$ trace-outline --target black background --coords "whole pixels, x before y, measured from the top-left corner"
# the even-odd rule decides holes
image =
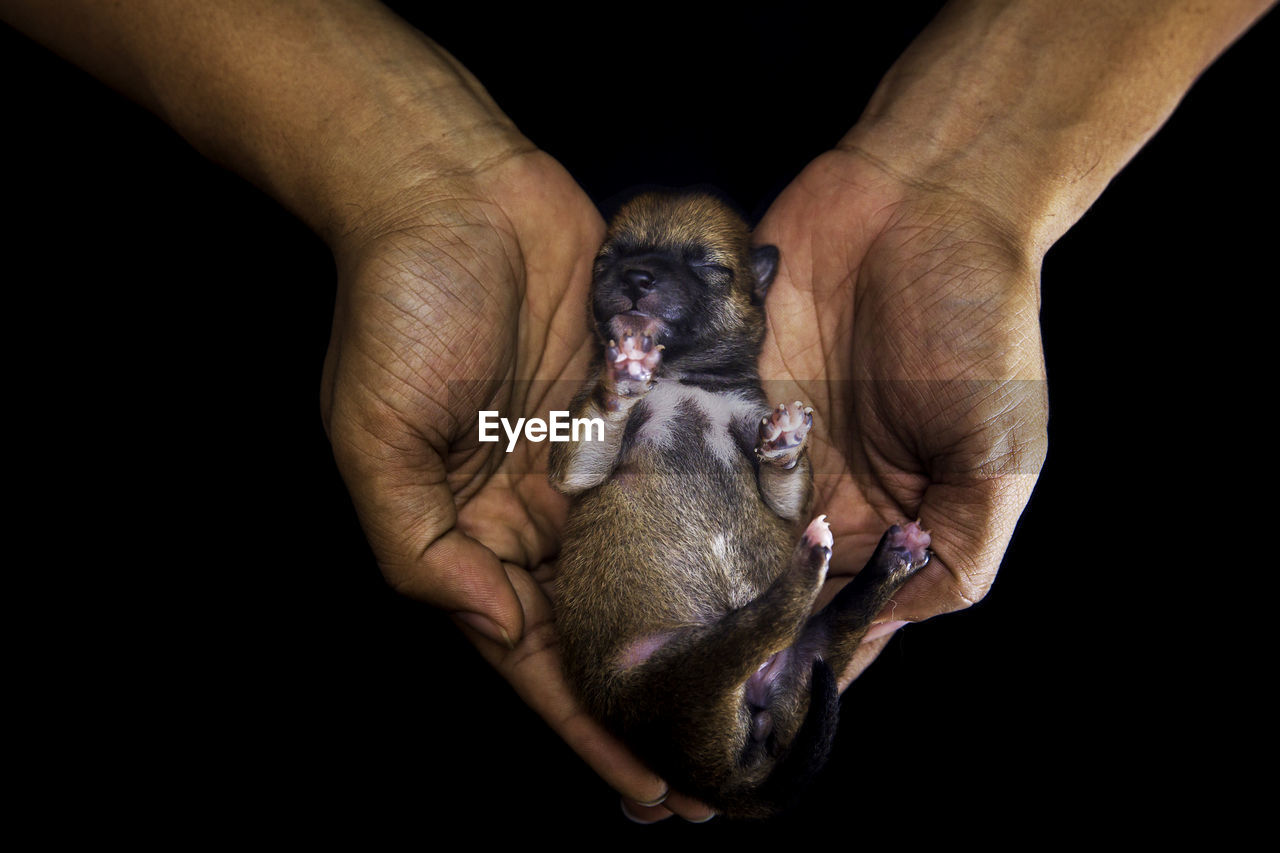
[[[1275,284],[1274,14],[1206,72],[1167,125],[1045,260],[1043,323],[1052,408],[1050,458],[990,596],[969,611],[907,628],[847,694],[835,759],[801,810],[764,829],[712,824],[634,827],[619,816],[616,797],[497,678],[443,618],[388,591],[365,545],[321,430],[317,392],[335,290],[327,247],[259,192],[200,157],[156,119],[8,29],[0,31],[4,71],[5,283],[12,541],[13,704],[29,722],[14,738],[32,757],[26,790],[55,813],[50,832],[89,827],[121,833],[273,837],[408,829],[429,844],[447,826],[484,838],[697,839],[814,843],[816,827],[868,844],[872,829],[898,841],[1002,832],[1090,835],[1113,815],[1159,820],[1134,792],[1176,792],[1219,734],[1197,711],[1251,591],[1234,574],[1258,553],[1251,481],[1271,472],[1272,432],[1258,402],[1271,395],[1270,318],[1260,299]],[[624,23],[482,8],[447,11],[402,2],[394,5],[470,67],[528,136],[558,158],[600,204],[635,184],[714,183],[757,215],[797,171],[849,128],[880,77],[939,4],[905,4],[834,24],[816,3],[726,17],[689,9],[645,7]]]

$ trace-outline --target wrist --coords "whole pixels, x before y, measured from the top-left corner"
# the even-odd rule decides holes
[[[464,185],[467,177],[531,147],[476,80],[446,52],[378,4],[361,2],[269,7],[254,34],[246,34],[246,20],[233,1],[217,9],[205,33],[181,30],[186,38],[204,38],[201,56],[180,58],[177,75],[165,52],[156,52],[149,81],[158,112],[201,151],[227,165],[261,187],[320,234],[330,245],[382,224],[406,194],[439,184]],[[200,62],[221,64],[221,73],[201,73],[192,80],[180,71]]]
[[[462,175],[530,146],[474,78],[443,50],[373,0],[264,4],[250,0],[143,0],[121,5],[65,0],[54,13],[47,4],[14,1],[4,12],[16,26],[160,116],[199,151],[249,179],[332,242],[379,208],[408,181],[423,181],[434,175]]]
[[[402,217],[442,198],[483,201],[483,185],[489,173],[535,148],[487,97],[479,98],[465,83],[453,78],[433,87],[420,78],[405,86],[400,80],[383,80],[383,92],[372,102],[366,101],[326,120],[311,145],[313,156],[294,162],[278,162],[279,189],[271,192],[319,233],[335,250],[339,243],[357,242],[402,225]]]
[[[1043,0],[1012,4],[998,0],[972,0],[949,5],[888,72],[858,123],[840,143],[841,148],[861,154],[909,185],[962,199],[980,209],[1012,239],[1040,256],[1082,215],[1122,167],[1166,119],[1197,74],[1262,11],[1263,3],[1242,0],[1201,9],[1180,2]]]
[[[1039,102],[1042,95],[1031,84],[1038,73],[1033,48],[1021,35],[1024,22],[1006,22],[1006,10],[979,2],[966,7],[965,15],[950,7],[890,70],[858,121],[837,147],[861,155],[909,187],[926,194],[944,197],[977,211],[1010,241],[1040,258],[1059,234],[1045,228],[1049,223],[1069,219],[1062,231],[1078,218],[1062,190],[1071,188],[1091,166],[1073,162],[1073,155],[1085,154],[1070,143],[1075,128],[1069,118]],[[1089,92],[1080,92],[1079,101],[1087,99]]]

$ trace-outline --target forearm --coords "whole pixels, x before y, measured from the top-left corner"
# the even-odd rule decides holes
[[[1218,0],[1212,3],[1160,0],[961,0],[948,6],[889,71],[855,128],[841,141],[842,148],[860,151],[908,182],[959,194],[985,208],[1010,237],[1040,255],[1081,217],[1113,177],[1163,123],[1202,70],[1266,10],[1268,3],[1257,0]]]
[[[200,151],[247,177],[331,240],[361,226],[361,217],[384,206],[408,185],[434,174],[449,174],[528,146],[478,83],[445,52],[375,2],[343,0],[280,3],[257,0],[135,0],[117,5],[83,0],[1,0],[0,11],[9,22],[161,116]]]

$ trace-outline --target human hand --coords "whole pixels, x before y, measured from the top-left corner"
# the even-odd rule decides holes
[[[808,401],[818,412],[809,446],[815,474],[815,511],[827,513],[836,541],[824,602],[862,566],[888,524],[919,518],[933,537],[931,564],[900,590],[840,680],[842,690],[872,661],[897,626],[969,606],[987,592],[1040,470],[1046,450],[1047,402],[1039,327],[1039,257],[1019,245],[991,211],[945,188],[913,185],[851,147],[818,157],[778,198],[757,228],[755,240],[779,247],[782,265],[768,296],[769,331],[760,367],[770,399]]]
[[[1205,6],[1096,1],[1011,4],[974,0],[947,4],[890,69],[840,147],[816,160],[779,197],[757,230],[757,240],[778,245],[783,265],[769,297],[770,332],[762,364],[763,378],[777,380],[776,399],[809,399],[824,418],[811,445],[821,510],[827,511],[837,538],[833,574],[858,567],[886,523],[919,516],[933,537],[934,561],[897,593],[895,603],[844,675],[845,684],[867,665],[896,625],[968,606],[988,590],[1046,453],[1047,403],[1038,319],[1040,262],[1051,245],[1072,226],[1170,113],[1199,73],[1271,4],[1263,0]]]
[[[338,248],[339,297],[323,386],[323,411],[337,460],[380,566],[393,588],[451,613],[480,651],[526,702],[612,786],[634,803],[655,801],[667,793],[666,784],[586,714],[572,695],[561,671],[550,597],[553,565],[567,506],[546,479],[548,443],[521,440],[509,454],[505,443],[479,442],[477,414],[496,409],[506,418],[547,417],[551,410],[564,409],[585,374],[593,347],[586,316],[590,269],[605,230],[596,208],[558,164],[540,152],[521,152],[477,170],[405,190],[393,208],[368,217]],[[673,794],[662,807],[629,806],[633,813],[654,819],[677,812],[698,820],[706,808]]]

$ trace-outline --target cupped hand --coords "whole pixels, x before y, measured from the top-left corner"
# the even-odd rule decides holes
[[[395,589],[452,613],[481,652],[536,712],[613,787],[635,803],[654,802],[667,794],[666,785],[580,708],[562,675],[551,606],[552,565],[567,507],[546,478],[549,443],[518,439],[511,453],[502,428],[499,442],[480,442],[478,413],[493,410],[513,423],[564,409],[585,376],[592,348],[586,310],[591,266],[605,227],[594,205],[556,162],[541,152],[521,151],[477,168],[416,182],[410,179],[386,210],[368,211],[336,248],[340,288],[322,388],[322,407],[336,459],[383,574]],[[672,795],[664,806],[632,812],[658,818],[675,811],[697,818],[702,807]]]
[[[805,400],[818,411],[809,447],[815,474],[815,512],[826,512],[836,538],[831,573],[820,604],[862,566],[887,525],[918,518],[932,535],[933,559],[895,596],[841,680],[842,689],[873,660],[896,627],[969,606],[986,594],[1037,478],[1046,452],[1047,400],[1039,325],[1039,257],[1022,247],[996,215],[957,191],[896,175],[864,151],[835,150],[815,160],[775,201],[756,230],[755,240],[779,247],[782,265],[768,296],[769,331],[761,366],[767,394],[780,400]]]

